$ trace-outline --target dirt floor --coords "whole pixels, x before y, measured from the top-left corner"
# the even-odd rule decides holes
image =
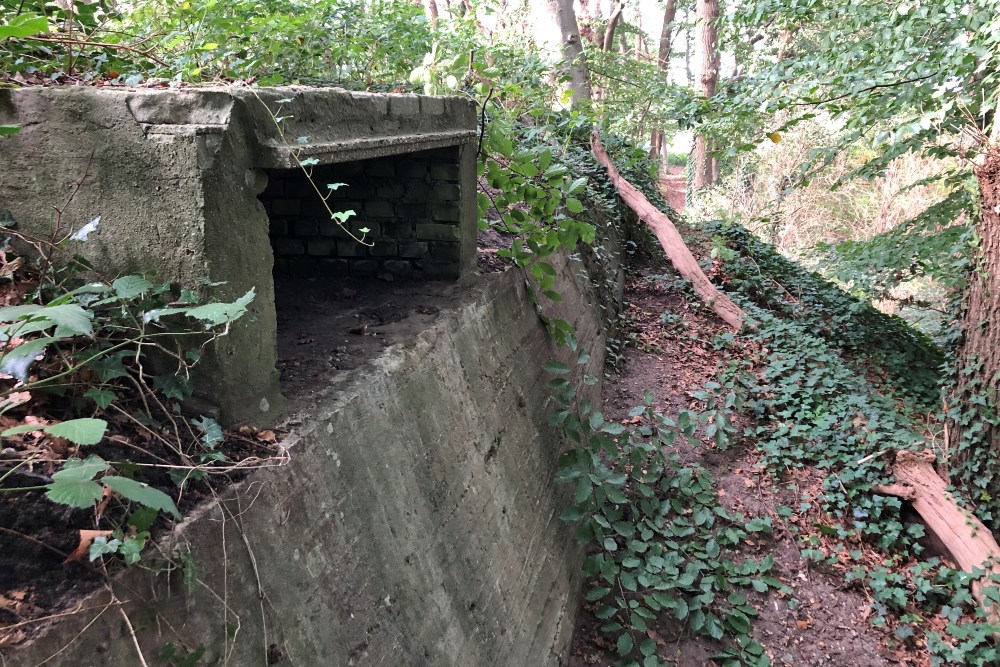
[[[800,554],[794,536],[784,527],[774,509],[780,505],[798,505],[803,491],[816,487],[810,472],[775,485],[759,470],[752,443],[742,442],[722,452],[705,441],[700,446],[681,449],[682,460],[702,463],[716,478],[722,503],[748,517],[771,516],[775,527],[772,538],[746,545],[747,556],[761,557],[771,553],[775,559],[775,575],[793,590],[793,595],[783,599],[778,594],[749,596],[761,615],[754,623],[754,638],[765,646],[774,664],[801,667],[817,665],[863,667],[879,665],[920,664],[913,657],[898,653],[889,634],[868,623],[869,600],[859,591],[845,589],[843,576],[816,571]],[[697,406],[690,394],[715,377],[718,354],[711,343],[714,336],[728,331],[712,314],[688,301],[662,281],[640,275],[627,283],[626,337],[632,341],[617,366],[609,371],[604,386],[604,416],[624,422],[631,407],[641,404],[643,391],[650,388],[657,396],[656,408],[667,415]],[[659,645],[658,655],[669,664],[690,667],[714,666],[711,656],[718,646],[671,621],[660,619],[648,635]],[[585,602],[579,615],[568,663],[569,667],[615,666],[617,657],[613,644],[598,631],[601,623],[593,615],[593,605]],[[660,323],[664,313],[680,316],[667,318],[672,324]]]

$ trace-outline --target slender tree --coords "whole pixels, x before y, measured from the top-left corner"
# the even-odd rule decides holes
[[[662,72],[665,82],[669,82],[669,70],[672,47],[672,39],[676,14],[676,0],[666,0],[664,7],[664,14],[657,56],[657,67]],[[667,153],[665,145],[665,135],[663,129],[658,127],[651,131],[651,147],[650,154],[651,158],[660,157],[663,162],[663,169],[666,170]]]
[[[698,92],[708,99],[715,95],[719,76],[720,58],[718,47],[718,30],[717,23],[719,16],[718,0],[697,0],[696,11],[697,30],[700,55],[698,70]],[[692,178],[692,188],[696,190],[709,187],[715,183],[717,176],[717,162],[712,153],[712,149],[709,139],[699,132],[695,138],[693,153]]]

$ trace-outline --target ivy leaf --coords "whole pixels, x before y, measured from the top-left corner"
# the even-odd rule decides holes
[[[224,440],[224,436],[222,428],[217,421],[209,417],[203,415],[200,420],[191,420],[193,424],[202,431],[201,442],[207,448],[212,449]]]
[[[84,397],[93,400],[101,409],[105,409],[108,407],[119,398],[115,392],[107,389],[95,387],[91,387],[88,391],[84,393]]]
[[[104,485],[128,499],[150,508],[167,512],[179,520],[181,516],[170,496],[146,484],[125,477],[115,476],[106,476],[101,481]]]

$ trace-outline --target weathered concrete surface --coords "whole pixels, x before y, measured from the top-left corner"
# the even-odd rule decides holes
[[[275,418],[282,402],[275,365],[275,315],[267,216],[257,197],[267,184],[262,169],[292,166],[291,154],[300,150],[326,163],[392,155],[444,146],[460,146],[462,170],[462,271],[475,268],[475,112],[473,103],[459,99],[350,93],[335,89],[280,88],[276,89],[216,88],[175,91],[56,87],[0,91],[0,124],[21,124],[21,133],[0,141],[0,213],[9,213],[21,231],[47,238],[53,235],[54,209],[62,209],[55,238],[62,238],[100,214],[101,226],[79,250],[110,275],[154,271],[159,279],[194,287],[203,279],[225,283],[211,292],[211,298],[230,300],[253,288],[257,294],[250,313],[204,359],[197,391],[217,406],[225,422]],[[286,117],[279,130],[270,113]]]
[[[293,462],[285,468],[256,473],[217,503],[186,521],[164,551],[190,550],[198,566],[200,584],[186,596],[179,573],[152,579],[136,571],[116,586],[149,661],[168,642],[207,647],[204,665],[388,666],[537,667],[563,664],[579,599],[580,553],[567,526],[557,518],[565,505],[553,479],[562,441],[547,425],[549,378],[539,367],[556,353],[533,307],[524,296],[524,274],[515,270],[481,279],[469,287],[468,300],[407,345],[390,348],[372,364],[332,379],[334,385],[304,410],[287,442]],[[568,320],[593,356],[584,371],[601,378],[604,342],[591,285],[577,260],[556,261],[564,301],[547,314]],[[136,652],[119,612],[113,607],[100,616],[71,647],[46,664],[53,667],[136,665]],[[59,650],[91,622],[109,596],[99,592],[84,604],[90,609],[60,621],[27,648],[4,654],[5,666],[32,666]]]

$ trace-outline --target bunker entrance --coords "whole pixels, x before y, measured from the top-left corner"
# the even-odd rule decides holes
[[[267,212],[273,254],[278,356],[282,393],[294,400],[328,385],[338,372],[354,369],[374,357],[388,345],[413,337],[436,320],[439,313],[459,300],[456,280],[463,272],[459,151],[456,146],[401,155],[310,167],[309,177],[300,169],[267,169],[268,185],[259,197]],[[337,218],[353,211],[341,224]]]

